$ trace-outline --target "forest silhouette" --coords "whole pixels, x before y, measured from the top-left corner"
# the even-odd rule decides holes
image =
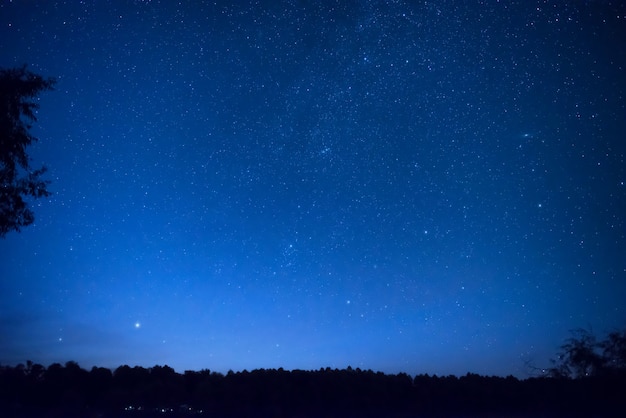
[[[313,371],[273,369],[220,373],[207,370],[178,372],[167,366],[144,367],[123,365],[114,370],[94,366],[89,372],[71,360],[64,365],[56,363],[47,367],[29,362],[15,366],[0,366],[0,415],[6,417],[185,417],[192,416],[227,417],[498,417],[621,417],[626,411],[626,331],[612,333],[600,342],[589,331],[576,330],[563,346],[552,368],[546,369],[542,375],[525,379],[513,377],[483,376],[469,373],[461,377],[428,375],[388,374],[355,368],[340,369],[323,368]]]

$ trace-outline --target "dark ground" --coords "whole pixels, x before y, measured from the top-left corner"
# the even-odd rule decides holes
[[[30,362],[26,365],[0,368],[0,415],[7,417],[180,417],[199,416],[232,418],[251,417],[468,417],[624,417],[626,412],[626,375],[619,374],[577,379],[555,378],[532,378],[521,380],[514,377],[488,377],[470,374],[460,377],[419,375],[413,378],[406,374],[390,375],[352,368],[342,370],[326,368],[315,371],[258,370],[224,374],[207,371],[177,373],[166,365],[149,368],[122,366],[113,371],[95,367],[90,371],[82,369],[76,363],[54,364],[46,368]]]

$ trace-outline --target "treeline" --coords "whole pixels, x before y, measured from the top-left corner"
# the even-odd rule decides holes
[[[490,417],[621,417],[626,416],[626,332],[609,334],[605,340],[597,341],[591,332],[577,329],[561,348],[553,367],[542,371],[541,376],[521,380],[514,377],[490,377],[470,374],[460,377],[419,375],[412,377],[404,373],[392,375],[349,367],[343,370],[324,368],[315,371],[263,369],[222,374],[208,370],[177,372],[168,366],[140,367],[121,366],[113,370],[94,366],[89,372],[70,360],[64,365],[56,363],[47,367],[29,362],[15,366],[0,366],[0,417],[175,417],[204,416],[220,418],[309,417]]]
[[[280,417],[446,417],[497,416],[503,414],[519,416],[626,416],[626,376],[617,374],[583,379],[535,378],[520,380],[514,377],[488,377],[470,374],[460,377],[419,375],[413,378],[406,374],[391,375],[373,371],[348,368],[343,370],[326,368],[315,371],[288,371],[281,369],[230,372],[225,375],[207,370],[178,373],[168,366],[155,366],[150,368],[121,366],[114,370],[96,367],[87,372],[76,363],[54,364],[47,367],[29,362],[15,367],[0,367],[0,416],[10,417],[91,416],[110,417],[141,416]]]

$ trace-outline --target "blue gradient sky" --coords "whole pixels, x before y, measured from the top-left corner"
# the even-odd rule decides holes
[[[47,164],[53,197],[35,202],[36,224],[0,240],[0,363],[77,361],[82,367],[166,364],[178,370],[207,368],[218,371],[276,367],[310,369],[347,366],[406,373],[526,375],[525,362],[546,367],[571,328],[592,327],[599,335],[626,324],[626,139],[626,48],[615,40],[626,38],[626,9],[603,2],[299,1],[282,2],[113,1],[15,1],[0,5],[0,67],[27,65],[32,71],[59,79],[55,91],[43,94],[34,133],[41,139],[31,150],[34,165]]]

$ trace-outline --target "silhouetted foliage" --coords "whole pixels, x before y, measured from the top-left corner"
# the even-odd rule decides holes
[[[610,371],[618,373],[626,373],[626,330],[610,333],[605,340],[600,343],[600,345],[603,351],[604,365]]]
[[[208,370],[177,372],[167,365],[148,368],[124,365],[114,370],[94,367],[88,372],[74,362],[52,364],[47,368],[29,361],[14,367],[0,366],[0,417],[194,417],[203,416],[219,418],[260,417],[366,417],[495,417],[499,416],[528,417],[622,417],[626,408],[624,390],[626,386],[626,332],[615,332],[599,343],[590,331],[576,330],[561,348],[560,362],[551,377],[520,379],[513,377],[490,377],[469,373],[461,377],[418,375],[413,378],[405,373],[392,375],[349,367],[344,370],[325,368],[315,371],[268,369],[236,372],[230,371],[225,375]]]
[[[582,378],[611,375],[623,375],[626,371],[626,331],[610,333],[604,340],[598,341],[591,330],[581,329],[571,330],[572,335],[561,348],[557,358],[553,362],[554,366],[549,370],[552,377]]]
[[[111,417],[260,417],[442,417],[526,416],[555,417],[618,417],[626,406],[623,391],[626,381],[623,375],[598,376],[585,379],[553,378],[533,378],[522,380],[512,377],[488,377],[469,373],[462,377],[418,375],[413,378],[403,373],[394,375],[352,368],[342,370],[326,368],[315,371],[263,369],[222,374],[207,370],[178,373],[168,366],[155,366],[151,368],[120,366],[115,371],[94,367],[88,372],[73,362],[51,364],[48,368],[30,362],[12,367],[0,367],[0,417],[79,417],[88,416]]]
[[[31,224],[34,220],[34,214],[28,207],[25,197],[37,198],[49,196],[47,186],[49,182],[41,179],[42,174],[46,171],[45,167],[33,170],[30,166],[30,160],[25,148],[37,139],[29,132],[32,122],[37,121],[35,113],[39,106],[33,101],[40,92],[52,89],[55,81],[49,78],[44,78],[27,70],[25,66],[14,69],[0,69],[0,237],[12,230],[18,231],[23,227]]]

